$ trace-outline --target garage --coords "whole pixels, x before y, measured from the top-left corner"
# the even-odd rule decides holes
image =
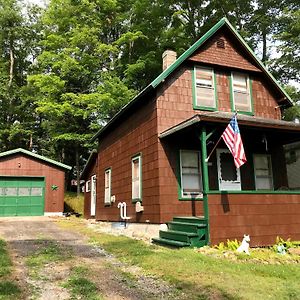
[[[0,177],[0,216],[35,216],[44,215],[45,186],[44,178],[32,177]]]
[[[30,216],[53,215],[62,215],[64,207],[65,172],[72,168],[64,164],[21,148],[20,148],[0,153],[0,217],[13,216]]]

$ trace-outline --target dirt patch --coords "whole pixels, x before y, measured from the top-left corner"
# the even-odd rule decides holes
[[[46,217],[30,217],[26,218],[4,218],[0,219],[0,236],[7,241],[15,268],[14,276],[19,283],[23,291],[23,299],[57,299],[62,300],[71,298],[70,291],[65,286],[72,275],[72,271],[77,265],[88,269],[88,273],[84,275],[85,277],[96,285],[98,293],[103,299],[175,299],[179,297],[176,289],[160,279],[143,274],[139,268],[128,267],[126,264],[122,263],[99,247],[88,244],[87,240],[83,235],[60,228],[56,225],[54,218]],[[45,260],[50,254],[49,261],[40,261],[39,255]],[[31,259],[34,261],[31,265],[27,262]],[[58,253],[50,253],[55,248]]]

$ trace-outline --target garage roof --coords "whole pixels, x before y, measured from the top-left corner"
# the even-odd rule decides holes
[[[37,154],[21,148],[16,148],[18,149],[11,150],[4,152],[0,153],[0,158],[3,157],[9,156],[14,154],[18,154],[20,153],[30,156],[39,160],[41,160],[57,166],[71,171],[72,167],[59,162],[55,161],[51,159]]]

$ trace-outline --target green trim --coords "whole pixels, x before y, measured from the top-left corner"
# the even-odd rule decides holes
[[[111,204],[112,188],[112,169],[113,168],[109,167],[104,170],[104,174],[106,177],[106,173],[109,173],[109,192],[110,198],[109,196],[109,201],[106,202],[105,195],[105,185],[104,188],[104,205],[106,206],[110,206]],[[92,176],[96,176],[97,175],[92,175],[91,178],[92,180]]]
[[[221,191],[212,190],[208,191],[208,194],[293,194],[297,195],[300,194],[300,190],[293,190],[295,191],[289,190],[285,190],[280,191],[278,190],[274,191],[276,190],[253,190],[235,191]]]
[[[208,245],[210,241],[210,240],[209,211],[208,201],[208,197],[207,195],[209,191],[209,182],[208,167],[206,159],[207,157],[207,149],[206,145],[207,141],[206,129],[203,125],[201,132],[201,142],[202,162],[202,175],[203,185],[204,201],[203,203],[204,215],[207,222],[207,236],[206,240]]]
[[[132,156],[131,161],[131,172],[133,175],[133,170],[132,165],[133,167],[133,161],[137,159],[138,159],[139,163],[139,196],[141,197],[136,198],[132,198],[132,194],[131,197],[132,203],[141,202],[142,202],[142,153],[139,153]],[[132,188],[132,175],[131,177],[131,190]],[[132,192],[133,194],[133,189]]]
[[[117,113],[109,122],[92,137],[92,141],[93,141],[106,131],[107,131],[109,127],[135,103],[140,100],[145,98],[144,96],[152,90],[154,89],[162,82],[173,72],[190,56],[202,45],[218,31],[221,27],[226,26],[228,27],[241,44],[252,57],[258,64],[262,69],[262,70],[278,89],[289,102],[290,106],[294,105],[290,97],[284,90],[281,86],[273,76],[266,68],[263,64],[235,29],[226,18],[223,18],[218,22],[187,50],[171,65],[156,78],[152,82]]]
[[[244,72],[240,72],[232,71],[230,74],[230,96],[231,108],[232,112],[238,111],[237,112],[237,113],[247,115],[253,116],[254,114],[253,110],[254,106],[253,107],[252,89],[252,80],[250,83],[250,79],[248,74]],[[238,73],[247,77],[247,84],[249,88],[250,106],[250,110],[252,111],[246,111],[236,110],[235,107],[234,95],[233,82],[233,73]]]
[[[71,171],[72,167],[59,162],[55,161],[51,159],[37,154],[21,148],[18,148],[16,149],[0,153],[0,157],[3,157],[11,155],[21,153],[30,156],[39,160],[41,160],[57,166]]]
[[[178,178],[178,200],[183,201],[203,201],[205,197],[203,191],[203,195],[201,198],[200,196],[195,198],[183,196],[182,189],[181,163],[181,152],[184,151],[197,152],[198,154],[199,160],[199,164],[201,159],[200,155],[200,151],[196,150],[193,150],[179,149],[178,156],[178,170],[177,174]],[[201,174],[201,179],[203,175],[202,176],[201,164],[200,166]]]
[[[218,110],[217,90],[216,79],[216,75],[214,69],[209,67],[199,66],[194,66],[192,73],[192,85],[193,105],[193,109],[198,110],[203,110],[214,111]],[[197,69],[204,69],[211,70],[213,75],[212,78],[213,78],[214,98],[214,107],[210,107],[199,105],[197,103],[197,92],[196,79],[196,75]]]

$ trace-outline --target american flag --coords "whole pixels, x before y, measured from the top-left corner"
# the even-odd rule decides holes
[[[224,131],[222,135],[222,137],[225,143],[231,152],[234,158],[234,162],[236,167],[237,168],[241,167],[247,160],[245,154],[243,145],[238,125],[236,114],[235,114]]]

